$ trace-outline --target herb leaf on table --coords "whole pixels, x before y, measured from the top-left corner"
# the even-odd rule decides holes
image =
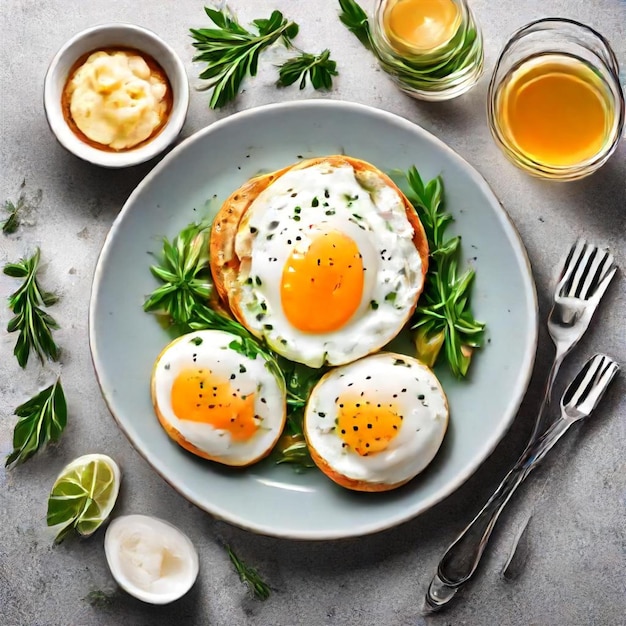
[[[60,328],[55,320],[41,308],[51,306],[59,299],[55,294],[41,289],[37,277],[40,260],[40,251],[38,248],[34,255],[27,259],[22,259],[16,263],[8,263],[3,267],[4,274],[14,278],[23,278],[23,283],[14,293],[9,296],[9,307],[14,314],[7,327],[9,333],[20,331],[14,350],[14,354],[22,368],[26,366],[31,350],[35,351],[42,363],[45,357],[56,362],[59,357],[59,350],[52,337],[52,330]]]
[[[242,561],[235,553],[230,546],[227,545],[226,548],[228,555],[236,570],[242,582],[248,586],[256,598],[263,601],[269,597],[271,592],[270,587],[263,580],[257,571]]]
[[[4,211],[9,215],[2,223],[2,232],[6,235],[15,233],[20,225],[20,221],[19,214],[25,203],[25,196],[22,194],[15,205],[12,201],[7,200],[4,204]]]
[[[355,0],[338,0],[342,11],[339,16],[342,22],[359,40],[368,49],[373,50],[369,20],[367,14]]]
[[[206,68],[200,73],[200,78],[208,81],[205,89],[213,89],[209,105],[211,109],[219,108],[236,98],[243,79],[248,75],[255,76],[257,72],[259,56],[262,51],[281,39],[286,47],[291,47],[292,39],[297,35],[299,28],[297,24],[286,19],[280,11],[274,11],[268,19],[257,19],[252,22],[254,29],[248,30],[242,27],[233,15],[225,9],[220,11],[205,7],[205,12],[217,28],[189,29],[194,40],[193,45],[199,53],[192,60],[207,63]]]
[[[67,410],[65,398],[60,379],[57,379],[55,383],[42,391],[23,404],[16,408],[15,414],[19,419],[14,430],[13,441],[14,451],[7,456],[5,466],[17,465],[24,462],[30,458],[48,442],[54,442],[58,440],[67,423]]]
[[[330,90],[332,87],[332,77],[339,75],[336,66],[336,62],[330,58],[330,50],[326,49],[321,53],[316,55],[303,52],[299,55],[288,60],[279,67],[279,78],[277,82],[277,86],[283,87],[291,85],[298,81],[300,90],[305,88],[308,77],[314,89],[318,90],[321,89]]]

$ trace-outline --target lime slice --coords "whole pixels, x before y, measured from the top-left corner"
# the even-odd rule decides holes
[[[55,482],[48,500],[47,525],[59,528],[54,542],[60,543],[73,528],[82,536],[91,536],[109,516],[117,500],[121,478],[121,472],[116,462],[108,456],[100,454],[88,454],[75,459],[62,470]]]

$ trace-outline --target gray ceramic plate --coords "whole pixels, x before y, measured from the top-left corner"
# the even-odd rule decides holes
[[[298,539],[328,539],[363,535],[388,528],[419,514],[452,493],[478,468],[503,436],[514,417],[529,381],[537,342],[537,309],[535,289],[526,252],[513,225],[482,177],[447,146],[421,128],[395,115],[353,103],[320,100],[267,106],[239,113],[211,125],[189,138],[165,157],[134,191],[113,224],[97,264],[90,303],[90,341],[95,369],[106,401],[116,421],[134,445],[160,475],[186,498],[221,519],[260,533]],[[463,257],[477,268],[473,300],[476,318],[488,321],[488,344],[474,359],[469,379],[458,382],[443,369],[437,370],[450,401],[451,423],[440,453],[425,472],[403,488],[383,494],[353,493],[336,486],[315,469],[298,475],[290,466],[276,466],[267,461],[242,471],[227,469],[187,453],[167,437],[154,415],[149,394],[149,379],[154,359],[170,338],[142,308],[143,299],[157,286],[148,269],[151,259],[147,252],[159,252],[161,236],[173,237],[183,226],[197,218],[209,197],[226,198],[234,189],[261,170],[276,170],[301,158],[342,152],[371,162],[385,171],[415,164],[425,178],[443,176],[448,209],[455,216],[454,230],[463,236]]]

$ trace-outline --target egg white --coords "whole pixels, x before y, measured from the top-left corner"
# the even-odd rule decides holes
[[[164,420],[172,426],[190,443],[223,464],[240,466],[251,463],[265,456],[278,440],[284,426],[286,411],[286,394],[277,378],[266,366],[266,362],[260,355],[253,359],[241,354],[229,346],[234,342],[239,342],[240,338],[227,332],[212,330],[203,330],[184,335],[175,340],[165,348],[155,363],[152,380],[153,401]],[[171,391],[175,380],[179,373],[190,368],[209,370],[217,377],[228,380],[243,394],[255,393],[254,410],[259,419],[255,420],[259,427],[248,441],[235,441],[227,430],[217,429],[206,423],[180,419],[172,410]]]
[[[322,163],[307,168],[290,170],[260,193],[250,206],[236,236],[235,251],[242,261],[238,279],[241,312],[245,325],[286,358],[314,367],[347,363],[376,350],[395,337],[402,327],[415,303],[423,283],[421,258],[412,241],[414,231],[406,215],[405,205],[399,194],[374,172],[356,172],[351,166]],[[359,248],[364,268],[364,289],[358,309],[345,325],[334,331],[323,333],[305,333],[294,327],[287,319],[282,309],[280,288],[283,269],[294,247],[306,250],[314,237],[325,230],[337,230],[351,238]],[[303,207],[300,213],[293,212],[296,206]],[[317,197],[318,207],[312,206]]]
[[[332,370],[324,376],[313,390],[305,410],[304,431],[308,443],[334,472],[349,479],[373,484],[392,485],[402,484],[419,474],[434,458],[443,440],[447,427],[449,414],[446,396],[433,372],[418,360],[399,354],[382,352]],[[398,433],[385,450],[363,457],[345,445],[336,427],[337,411],[337,398],[363,393],[363,402],[371,398],[387,398],[399,408],[403,418]]]

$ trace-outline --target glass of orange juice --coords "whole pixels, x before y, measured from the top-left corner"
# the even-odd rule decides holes
[[[403,91],[414,98],[432,101],[447,100],[463,94],[474,85],[482,73],[483,65],[483,46],[481,32],[466,0],[377,0],[372,28],[372,43],[382,68],[387,72]]]
[[[489,85],[488,106],[489,125],[496,142],[512,162],[533,175],[558,180],[575,180],[592,173],[605,163],[616,148],[624,128],[625,112],[624,96],[619,81],[619,69],[616,57],[605,37],[589,27],[569,19],[549,18],[531,23],[514,33],[500,54]]]

